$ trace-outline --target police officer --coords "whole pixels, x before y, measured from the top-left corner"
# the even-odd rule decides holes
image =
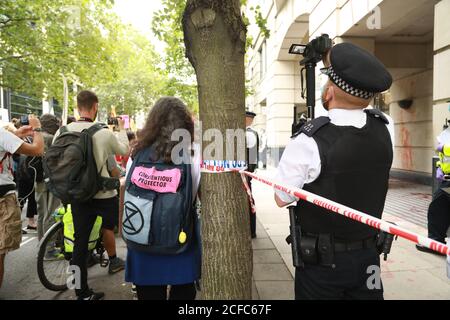
[[[324,61],[326,68],[320,70],[329,78],[323,89],[322,104],[329,113],[328,117],[320,117],[306,124],[295,138],[288,145],[281,159],[277,173],[277,182],[298,187],[350,207],[380,218],[384,208],[393,156],[393,125],[383,113],[368,107],[375,94],[389,89],[392,83],[392,77],[381,62],[370,53],[350,43],[342,43],[333,47]],[[376,247],[377,231],[370,227],[300,200],[296,207],[296,222],[301,228],[300,242],[301,256],[304,266],[296,268],[295,283],[295,299],[383,299],[383,291],[381,279],[369,278],[379,275],[380,258]],[[281,191],[276,191],[275,199],[280,208],[299,200]]]
[[[450,226],[450,128],[447,126],[437,138],[437,149],[440,159],[435,177],[440,181],[440,185],[434,194],[428,210],[428,237],[439,242],[444,243],[447,236],[447,231]],[[421,245],[417,244],[416,247],[419,251],[427,252],[439,255],[444,255]]]
[[[259,138],[257,132],[251,128],[256,114],[247,110],[246,115],[246,139],[247,143],[246,150],[246,157],[248,165],[248,171],[253,173],[256,169],[258,165]],[[252,212],[251,207],[250,201],[254,201],[251,198],[249,202],[250,226],[252,239],[256,238],[256,212]],[[251,179],[249,176],[248,180],[250,189],[251,189]]]

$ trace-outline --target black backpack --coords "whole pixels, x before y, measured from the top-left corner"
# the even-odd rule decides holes
[[[98,123],[80,132],[69,131],[67,127],[60,128],[60,134],[49,148],[43,159],[43,165],[45,176],[45,181],[50,191],[65,204],[86,202],[90,200],[101,190],[112,190],[117,188],[121,185],[118,179],[101,177],[100,173],[97,169],[93,151],[93,143],[92,138],[99,130],[108,128],[105,124]]]
[[[137,154],[127,175],[125,190],[122,230],[122,235],[129,248],[157,255],[175,255],[186,251],[195,238],[194,228],[196,216],[195,207],[193,202],[191,164],[168,164],[161,161],[155,161],[153,157],[154,153],[150,147]],[[167,172],[177,172],[178,169],[179,174],[175,180],[180,179],[173,186],[172,192],[160,192],[149,189],[151,185],[164,187],[166,182],[172,182],[172,178],[169,178]],[[137,182],[136,178],[143,179]]]

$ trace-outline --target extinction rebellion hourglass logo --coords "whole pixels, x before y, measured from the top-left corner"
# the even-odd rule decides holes
[[[129,201],[125,203],[125,207],[124,211],[125,215],[125,219],[123,223],[123,231],[129,235],[136,235],[143,229],[144,225],[144,218],[142,213],[138,207],[134,204],[133,203]]]

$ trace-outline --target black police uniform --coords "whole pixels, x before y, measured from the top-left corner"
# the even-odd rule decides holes
[[[376,246],[377,230],[363,224],[303,201],[298,201],[296,208],[296,219],[301,228],[300,248],[304,266],[296,269],[295,289],[296,299],[383,299],[383,286],[373,287],[367,281],[373,270],[370,266],[380,267],[380,258]],[[321,163],[321,169],[319,177],[311,183],[304,185],[303,189],[381,219],[388,188],[389,173],[393,159],[392,141],[387,126],[388,120],[379,110],[367,110],[367,124],[360,129],[350,126],[337,126],[331,123],[328,117],[317,118],[303,127],[302,133],[314,139],[318,147]],[[343,90],[354,96],[367,99],[373,97],[375,93],[387,90],[392,85],[392,78],[383,65],[374,56],[360,48],[347,43],[334,46],[331,52],[331,66],[325,71],[331,81]]]

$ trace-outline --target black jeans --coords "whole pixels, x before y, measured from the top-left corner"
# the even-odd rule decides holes
[[[72,209],[74,229],[74,238],[75,238],[71,264],[79,267],[80,273],[80,286],[75,290],[77,296],[82,297],[89,294],[89,289],[87,281],[87,269],[88,247],[90,234],[95,223],[97,216],[101,215],[105,223],[101,226],[109,230],[112,226],[112,223],[117,220],[118,212],[118,201],[117,197],[107,199],[94,199],[85,203],[75,203],[71,205]]]
[[[449,194],[440,188],[450,188],[450,182],[444,181],[436,191],[430,204],[428,212],[428,236],[432,239],[444,243],[447,236],[447,231],[450,226],[450,194]]]
[[[380,258],[376,249],[365,249],[339,253],[335,253],[335,268],[319,266],[320,265],[307,265],[303,268],[296,268],[295,283],[295,296],[296,300],[383,300],[383,288],[379,272]]]
[[[196,294],[196,288],[194,283],[189,284],[181,285],[176,285],[172,286],[169,295],[169,299],[167,299],[167,286],[136,286],[137,295],[139,300],[176,300],[174,301],[183,300],[195,300]]]

